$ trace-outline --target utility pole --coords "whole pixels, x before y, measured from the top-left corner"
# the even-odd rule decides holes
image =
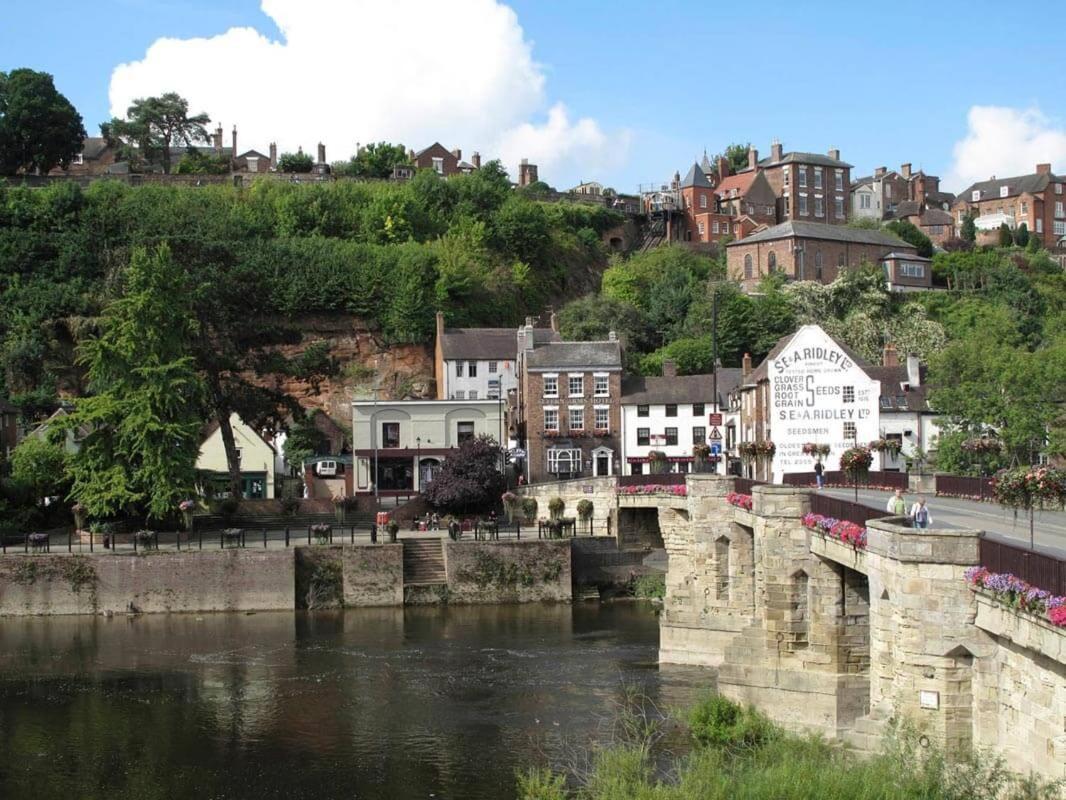
[[[714,287],[714,292],[712,300],[712,364],[713,398],[712,400],[714,413],[720,413],[717,375],[718,363],[718,327],[717,323],[718,317],[718,287],[716,283]],[[715,461],[714,464],[714,473],[719,475],[718,465]],[[724,462],[724,453],[719,453],[719,457]]]

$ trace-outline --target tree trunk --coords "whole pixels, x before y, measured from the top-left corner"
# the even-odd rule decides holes
[[[238,458],[232,427],[230,423],[230,409],[224,399],[221,387],[221,382],[218,375],[209,373],[206,379],[210,389],[213,409],[218,422],[226,456],[231,496],[239,500],[242,496],[241,487],[240,462]]]

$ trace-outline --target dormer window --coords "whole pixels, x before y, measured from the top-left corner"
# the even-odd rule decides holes
[[[1009,186],[1000,186],[1000,192],[999,196],[1002,198],[1007,197],[1009,192]]]
[[[975,202],[980,201],[981,197],[981,193],[980,190],[973,190],[971,196],[972,201]]]

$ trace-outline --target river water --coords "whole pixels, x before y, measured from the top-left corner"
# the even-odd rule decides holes
[[[341,612],[184,615],[101,618],[0,619],[0,799],[11,800],[265,798],[492,798],[514,798],[514,769],[568,760],[607,734],[607,723],[627,687],[638,687],[661,706],[684,706],[710,683],[706,672],[657,666],[658,622],[652,607],[638,603],[351,610]]]

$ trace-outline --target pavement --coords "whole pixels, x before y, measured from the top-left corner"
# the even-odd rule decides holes
[[[935,527],[976,529],[985,531],[992,538],[1001,539],[1013,544],[1029,545],[1028,513],[1020,510],[1016,517],[1014,511],[993,503],[924,495]],[[1038,510],[1035,515],[1034,536],[1036,547],[1060,558],[1066,558],[1066,511],[1054,510]],[[859,489],[859,503],[885,510],[891,492]],[[823,493],[846,500],[854,500],[854,489],[824,489]],[[908,511],[916,498],[916,493],[906,493]]]

